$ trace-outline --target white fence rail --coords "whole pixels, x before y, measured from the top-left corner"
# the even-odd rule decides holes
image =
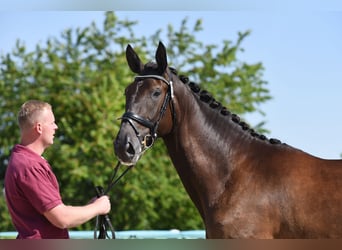
[[[205,230],[194,230],[182,231],[175,229],[171,230],[143,230],[121,231],[116,231],[115,233],[116,239],[205,239]],[[94,239],[94,231],[69,231],[70,237],[72,239]],[[17,236],[17,232],[0,232],[0,239],[9,238],[14,238]],[[109,235],[112,234],[108,231]]]

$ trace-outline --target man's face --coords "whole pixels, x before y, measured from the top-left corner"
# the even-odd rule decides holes
[[[44,147],[47,147],[53,144],[53,141],[55,133],[58,128],[57,124],[55,122],[55,118],[53,113],[51,109],[44,109],[44,110],[41,115],[41,120],[40,124],[41,128],[41,135],[42,143]]]

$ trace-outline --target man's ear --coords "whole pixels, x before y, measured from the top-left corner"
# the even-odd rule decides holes
[[[37,122],[34,128],[35,129],[37,133],[42,134],[42,124],[39,122]]]

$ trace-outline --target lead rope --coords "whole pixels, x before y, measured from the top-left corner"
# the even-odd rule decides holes
[[[96,222],[94,230],[94,239],[115,239],[115,230],[109,218],[108,214],[104,215],[98,215],[96,218]],[[112,176],[109,182],[106,190],[104,190],[102,186],[96,186],[95,189],[98,198],[104,195],[107,195],[108,193],[121,178],[135,165],[128,166],[125,170],[120,176],[115,179],[116,176],[120,165],[121,165],[119,161],[114,169]],[[110,231],[112,236],[111,238],[108,234],[108,231]],[[99,235],[98,233],[99,230]]]

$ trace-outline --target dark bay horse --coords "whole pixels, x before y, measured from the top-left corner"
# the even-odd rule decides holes
[[[114,144],[115,152],[122,164],[134,165],[146,149],[152,146],[157,136],[162,138],[167,147],[168,152],[186,190],[197,208],[204,222],[207,238],[342,238],[342,160],[326,160],[315,157],[281,142],[257,133],[214,99],[208,92],[202,90],[185,76],[177,76],[175,69],[168,67],[166,49],[160,42],[156,54],[156,63],[143,64],[132,47],[128,45],[126,55],[130,69],[138,75],[126,89],[126,111],[122,117],[122,123]]]

